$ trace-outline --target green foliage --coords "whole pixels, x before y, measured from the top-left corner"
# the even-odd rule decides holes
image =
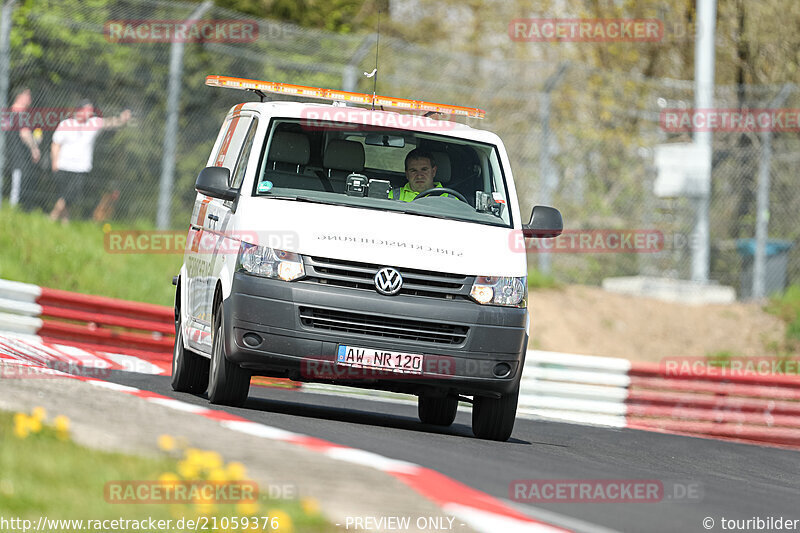
[[[364,32],[373,31],[376,26],[378,8],[383,11],[382,17],[385,19],[388,8],[388,0],[367,1],[363,0],[216,0],[216,5],[258,17],[273,18],[307,27],[317,28],[340,33]]]
[[[43,213],[26,213],[4,207],[0,219],[0,249],[5,250],[0,256],[0,279],[19,281],[53,288],[172,306],[175,288],[171,285],[172,276],[177,275],[183,258],[182,254],[140,253],[110,253],[105,245],[103,228],[97,223],[74,221],[65,226],[51,221]],[[141,221],[127,226],[115,225],[112,230],[153,230],[150,223]]]
[[[786,338],[788,343],[800,346],[800,285],[794,283],[782,294],[772,297],[765,308],[765,310],[779,317],[787,323]]]
[[[553,276],[544,274],[536,268],[529,268],[528,273],[528,286],[529,290],[540,289],[547,289],[560,288],[561,284],[558,283]]]

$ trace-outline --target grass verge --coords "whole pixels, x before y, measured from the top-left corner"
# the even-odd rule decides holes
[[[158,528],[167,531],[177,530],[178,520],[204,520],[212,530],[281,531],[287,532],[336,531],[318,513],[312,500],[269,500],[262,491],[256,502],[232,504],[202,502],[174,503],[109,503],[106,499],[107,482],[144,481],[167,483],[171,480],[246,480],[244,466],[238,463],[225,464],[218,453],[180,447],[177,439],[163,435],[159,440],[159,446],[165,450],[163,456],[145,457],[89,449],[71,440],[65,427],[68,422],[62,416],[53,427],[45,422],[46,413],[37,410],[32,414],[0,412],[0,518],[30,520],[34,529],[42,517],[51,520],[83,520],[82,528],[87,529],[87,520],[170,520],[171,527]],[[43,530],[74,531],[81,530],[76,523],[52,523],[43,525]],[[234,517],[248,520],[248,528],[234,528],[223,521]],[[0,525],[3,530],[22,530],[23,523]],[[105,525],[102,530],[132,529]],[[153,530],[145,526],[134,529]]]
[[[772,297],[765,308],[766,311],[775,315],[782,319],[787,324],[786,333],[786,339],[787,349],[794,352],[800,351],[800,285],[794,284],[781,294]]]
[[[178,274],[183,257],[181,253],[112,253],[106,249],[104,228],[100,224],[87,221],[73,221],[66,225],[52,222],[42,212],[26,212],[4,206],[0,220],[0,279],[19,281],[53,288],[172,306],[175,288],[171,285],[172,276]],[[130,226],[120,227],[111,226],[111,230],[153,230],[152,226],[141,223]]]

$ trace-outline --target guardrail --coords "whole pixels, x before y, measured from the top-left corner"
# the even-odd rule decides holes
[[[36,285],[4,280],[0,280],[0,331],[5,331],[38,336],[45,340],[76,343],[96,348],[110,347],[164,354],[172,352],[174,333],[173,309],[169,307],[128,301],[40,287]]]
[[[521,384],[518,412],[577,423],[605,425],[800,448],[800,377],[796,375],[695,375],[671,373],[662,365],[654,363],[632,363],[623,359],[529,350]],[[0,280],[0,331],[37,335],[46,341],[64,342],[93,349],[112,347],[152,360],[167,361],[174,342],[173,308],[44,288],[29,284]],[[363,395],[380,395],[359,389]],[[309,388],[329,390],[324,385]]]
[[[745,442],[800,447],[800,375],[774,375],[737,374],[718,367],[718,371],[697,374],[675,372],[658,363],[633,363],[621,359],[531,350],[528,355],[522,382],[519,405],[520,412],[569,421],[710,437]]]

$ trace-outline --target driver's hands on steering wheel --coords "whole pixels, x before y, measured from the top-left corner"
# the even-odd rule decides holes
[[[453,189],[444,187],[434,187],[420,192],[411,202],[418,200],[417,199],[433,195],[442,196],[440,195],[446,194],[451,195],[464,202],[465,203],[469,204],[468,200],[459,192]]]

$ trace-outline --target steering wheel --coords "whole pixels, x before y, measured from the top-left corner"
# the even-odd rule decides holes
[[[421,198],[433,195],[441,196],[443,194],[447,194],[452,195],[465,203],[469,204],[466,198],[459,192],[453,189],[444,187],[434,187],[421,192],[411,201],[415,201]]]

